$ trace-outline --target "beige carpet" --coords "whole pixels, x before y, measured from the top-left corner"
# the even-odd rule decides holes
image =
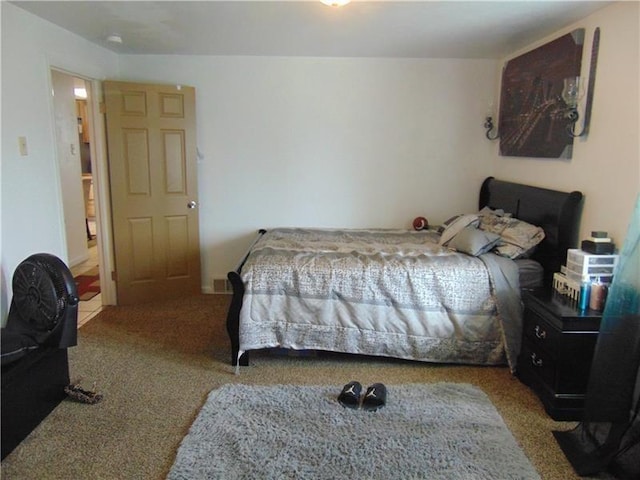
[[[573,427],[574,423],[553,422],[545,413],[537,397],[504,367],[446,366],[414,362],[335,355],[315,357],[289,357],[263,353],[252,357],[251,366],[243,368],[237,377],[229,363],[229,349],[225,327],[229,296],[203,295],[182,300],[135,307],[109,307],[79,330],[79,346],[70,349],[71,379],[81,378],[83,386],[91,389],[97,381],[97,390],[104,394],[104,401],[94,406],[65,401],[11,454],[2,463],[2,479],[164,479],[174,460],[178,447],[211,390],[227,383],[266,384],[336,385],[336,396],[344,383],[354,379],[366,385],[376,382],[386,383],[392,396],[394,384],[440,382],[462,382],[477,385],[488,395],[525,452],[543,479],[571,480],[577,478],[552,436],[551,430]]]

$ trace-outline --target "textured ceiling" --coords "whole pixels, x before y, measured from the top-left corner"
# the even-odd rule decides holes
[[[120,54],[166,54],[356,57],[454,58],[500,58],[581,19],[612,2],[572,1],[355,1],[341,8],[328,7],[317,1],[235,1],[112,1],[16,1],[12,3],[86,39]],[[106,37],[117,33],[123,40],[122,44],[108,43]]]

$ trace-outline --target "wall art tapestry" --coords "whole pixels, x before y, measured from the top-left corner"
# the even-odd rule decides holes
[[[567,105],[561,96],[565,78],[580,76],[582,54],[585,35],[585,29],[576,29],[570,33],[513,59],[508,61],[503,69],[500,106],[500,154],[504,156],[514,156],[548,158],[572,158],[573,139],[567,132],[567,120],[565,116]]]

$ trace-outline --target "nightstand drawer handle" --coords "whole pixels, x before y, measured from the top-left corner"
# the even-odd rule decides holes
[[[535,332],[536,337],[539,339],[545,339],[547,334],[545,330],[543,329],[538,325],[536,325],[534,330]]]
[[[543,365],[543,361],[542,359],[537,357],[536,353],[532,353],[531,356],[531,361],[534,366],[538,367],[542,367]]]

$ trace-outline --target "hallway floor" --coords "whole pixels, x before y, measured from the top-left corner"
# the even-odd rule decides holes
[[[100,293],[88,301],[82,301],[79,303],[78,314],[78,328],[82,327],[85,324],[102,310],[102,304],[101,293]],[[81,264],[75,266],[71,268],[71,272],[74,277],[83,273],[93,268],[98,264],[97,251],[97,247],[94,240],[93,245],[89,249],[89,259]]]

